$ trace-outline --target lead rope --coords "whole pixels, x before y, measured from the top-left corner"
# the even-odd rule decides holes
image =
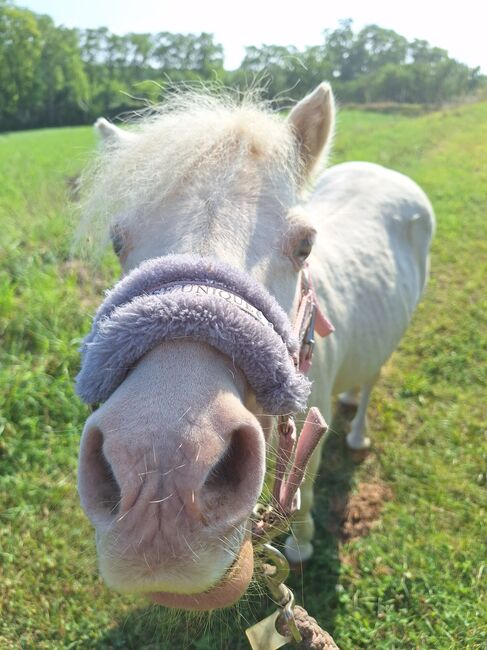
[[[327,650],[338,649],[331,636],[319,626],[316,620],[310,616],[304,608],[296,606],[293,592],[285,584],[290,572],[289,563],[285,556],[269,542],[289,529],[291,516],[300,508],[299,487],[304,476],[307,464],[313,452],[328,428],[319,410],[313,406],[308,414],[300,436],[296,443],[296,429],[293,417],[279,419],[278,429],[279,441],[276,463],[276,474],[273,492],[274,502],[270,505],[257,504],[252,519],[252,538],[256,553],[262,558],[262,570],[265,582],[276,608],[275,612],[245,631],[253,650],[276,650],[287,644],[293,644],[301,650]]]
[[[257,504],[252,517],[252,539],[255,550],[262,560],[262,571],[270,596],[277,607],[275,612],[246,630],[247,637],[253,650],[276,650],[287,644],[292,644],[301,650],[339,650],[332,638],[303,607],[296,606],[293,591],[284,584],[290,573],[289,562],[283,554],[269,543],[276,537],[289,530],[291,517],[300,509],[300,487],[309,461],[313,452],[326,432],[328,427],[318,408],[312,407],[309,411],[298,440],[293,416],[278,416],[278,444],[273,491],[273,503],[269,505]],[[319,309],[307,266],[302,272],[301,298],[295,325],[295,331],[301,344],[300,351],[294,362],[301,372],[306,373],[311,366],[315,329],[323,337],[333,332],[333,327]]]

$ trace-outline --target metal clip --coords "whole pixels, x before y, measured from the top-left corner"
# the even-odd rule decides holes
[[[304,343],[308,344],[313,349],[315,342],[314,336],[315,332],[315,326],[317,309],[316,305],[312,300],[311,305],[311,313],[310,313],[308,326],[305,333]]]
[[[304,299],[306,303],[299,339],[301,342],[301,346],[299,356],[299,371],[306,375],[310,368],[315,344],[315,327],[317,312],[317,307],[310,291],[309,293]]]
[[[266,562],[263,567],[264,575],[267,585],[272,597],[275,601],[281,611],[281,616],[294,641],[301,641],[301,636],[296,625],[293,612],[295,604],[295,599],[292,590],[284,584],[288,577],[290,572],[289,563],[287,559],[280,551],[269,544],[265,544],[263,548]]]
[[[263,571],[266,584],[278,608],[274,613],[246,630],[246,634],[253,650],[276,650],[289,643],[301,641],[302,638],[296,624],[293,611],[295,604],[294,594],[284,583],[290,572],[288,561],[284,555],[270,544],[266,543],[262,547],[261,553],[263,560]],[[276,626],[282,620],[289,633],[286,637],[280,633]]]
[[[288,588],[286,587],[289,593],[289,597],[288,601],[284,607],[282,608],[281,617],[295,642],[300,642],[302,638],[297,626],[294,615],[295,600],[293,592]]]
[[[269,544],[264,544],[262,552],[265,561],[263,567],[265,581],[273,599],[279,607],[283,607],[288,602],[288,588],[283,584],[289,576],[290,569],[289,564],[285,556],[280,551]]]

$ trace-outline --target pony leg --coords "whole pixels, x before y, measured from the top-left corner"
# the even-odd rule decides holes
[[[350,432],[346,437],[348,447],[353,450],[361,450],[368,449],[371,444],[370,438],[366,436],[367,422],[366,413],[372,389],[379,375],[376,375],[373,380],[363,385],[361,391],[357,412],[351,423],[351,428]]]
[[[313,484],[320,464],[322,443],[321,441],[310,459],[304,481],[300,488],[301,494],[301,506],[299,511],[295,514],[292,524],[292,535],[288,536],[285,543],[285,553],[287,558],[291,564],[299,564],[309,559],[313,553],[313,546],[311,542],[315,533],[315,526],[311,512],[314,496]]]
[[[324,439],[322,439],[312,455],[307,467],[305,477],[300,489],[301,497],[301,505],[299,510],[294,516],[292,523],[292,535],[288,536],[285,543],[285,554],[290,563],[298,565],[312,557],[313,551],[312,541],[315,533],[315,526],[311,512],[314,498],[314,482],[319,469]],[[331,399],[327,408],[322,409],[328,423],[331,418]]]
[[[341,405],[348,407],[358,407],[359,401],[360,391],[360,387],[355,387],[338,395],[338,399]]]

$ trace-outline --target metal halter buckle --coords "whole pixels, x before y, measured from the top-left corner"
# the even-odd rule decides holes
[[[290,573],[289,564],[283,553],[267,543],[262,546],[261,554],[264,560],[263,565],[264,579],[272,597],[277,606],[277,610],[272,614],[245,631],[253,650],[275,650],[289,643],[302,641],[302,637],[297,627],[293,612],[295,605],[294,594],[284,583]],[[280,633],[275,626],[282,620],[290,635],[285,636]]]
[[[301,355],[300,361],[306,360],[307,362],[311,362],[313,352],[315,343],[315,327],[317,308],[315,303],[310,298],[310,310],[308,324],[302,340]]]

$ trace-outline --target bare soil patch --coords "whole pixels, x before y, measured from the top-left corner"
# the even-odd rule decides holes
[[[372,528],[378,524],[384,503],[392,499],[393,494],[391,488],[382,482],[361,482],[358,487],[358,491],[353,494],[338,494],[331,496],[329,504],[329,519],[327,525],[328,531],[339,538],[340,542],[345,542],[368,535]]]

